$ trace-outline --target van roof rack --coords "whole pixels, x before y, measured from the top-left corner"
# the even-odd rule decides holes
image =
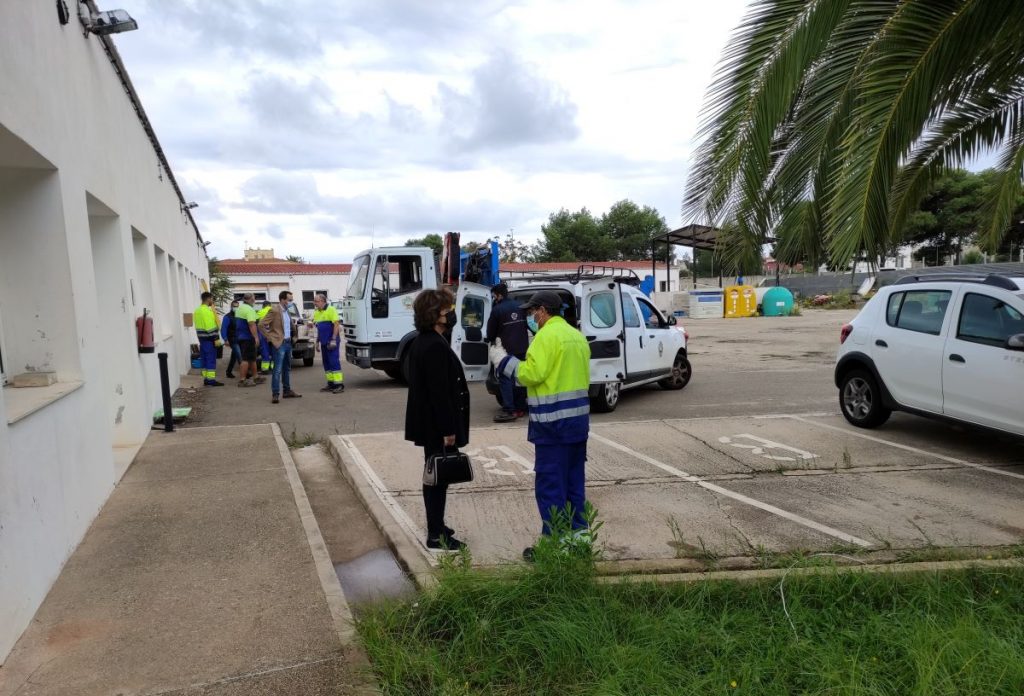
[[[636,272],[629,268],[606,265],[582,264],[574,271],[554,271],[546,272],[541,270],[521,271],[501,271],[504,279],[520,281],[567,281],[575,284],[585,280],[597,280],[604,279],[625,284],[639,286],[641,281]]]
[[[952,273],[937,273],[917,275],[911,275],[900,278],[894,285],[904,285],[925,282],[968,282],[989,285],[1012,291],[1019,292],[1021,288],[1007,275],[991,273],[986,275],[951,272]]]

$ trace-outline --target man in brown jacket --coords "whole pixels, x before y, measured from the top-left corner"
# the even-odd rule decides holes
[[[295,329],[288,309],[292,301],[292,293],[286,290],[279,293],[279,304],[273,306],[270,311],[259,323],[259,331],[270,343],[273,358],[272,389],[272,403],[279,403],[279,398],[282,394],[281,389],[283,380],[283,398],[298,398],[302,396],[293,391],[290,384],[290,371],[292,356],[292,339]]]

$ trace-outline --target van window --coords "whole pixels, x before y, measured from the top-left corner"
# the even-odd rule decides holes
[[[616,307],[616,298],[614,293],[608,292],[595,293],[590,298],[590,323],[594,328],[601,329],[613,327],[616,323],[617,318]]]
[[[485,299],[467,294],[463,301],[461,312],[460,323],[464,329],[475,328],[483,328],[483,321],[485,309]]]
[[[644,324],[649,328],[660,328],[666,325],[659,312],[652,304],[638,296],[637,300],[640,310],[644,317]]]
[[[640,327],[641,323],[632,297],[627,295],[623,297],[623,314],[625,326],[631,328]]]

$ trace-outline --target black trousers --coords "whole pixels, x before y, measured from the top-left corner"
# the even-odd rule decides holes
[[[445,532],[444,519],[448,484],[446,484],[433,486],[423,485],[423,494],[427,525],[427,531],[428,539],[439,539]],[[442,451],[441,447],[424,447],[424,461],[432,455]]]

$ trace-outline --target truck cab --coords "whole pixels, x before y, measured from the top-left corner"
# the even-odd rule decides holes
[[[379,369],[397,380],[402,377],[400,360],[401,350],[413,337],[413,303],[420,290],[438,288],[438,276],[433,251],[426,247],[382,247],[361,252],[353,261],[347,295],[341,302],[341,321],[344,331],[346,360],[357,367]]]

